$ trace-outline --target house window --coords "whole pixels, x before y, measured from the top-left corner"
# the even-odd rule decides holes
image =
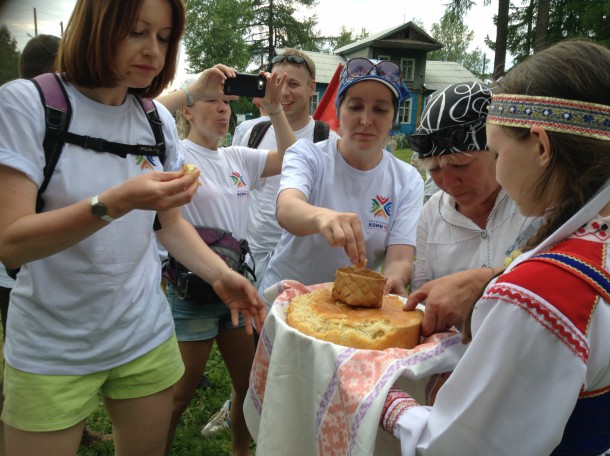
[[[398,120],[400,124],[411,124],[411,112],[412,100],[410,99],[402,103],[401,107],[399,109],[399,115]]]
[[[316,91],[311,98],[310,101],[310,114],[312,115],[315,111],[317,108],[319,101],[319,95]]]
[[[404,81],[414,81],[415,59],[409,58],[402,58],[401,61],[401,68]]]
[[[378,58],[378,60],[391,60],[390,56],[388,55],[379,55]]]

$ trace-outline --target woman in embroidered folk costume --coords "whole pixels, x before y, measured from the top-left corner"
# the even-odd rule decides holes
[[[403,454],[467,454],[496,455],[601,454],[610,447],[610,284],[608,245],[610,241],[610,112],[610,50],[598,45],[579,41],[561,43],[531,57],[509,72],[494,90],[487,122],[487,145],[497,158],[497,179],[525,216],[543,216],[542,225],[529,240],[524,252],[513,261],[502,276],[491,282],[471,314],[473,341],[430,407],[421,407],[407,393],[391,388],[382,415],[382,425],[400,441]]]
[[[36,212],[37,193],[44,174],[45,109],[35,85],[30,80],[17,80],[0,87],[0,130],[8,133],[0,135],[0,260],[10,268],[21,266],[11,297],[5,346],[4,421],[8,455],[76,455],[86,418],[98,405],[101,394],[112,422],[116,454],[163,455],[171,417],[172,386],[184,373],[169,305],[159,286],[161,272],[153,226],[169,252],[210,283],[232,310],[236,324],[239,312],[260,322],[265,314],[263,305],[250,281],[230,269],[199,237],[192,225],[182,218],[179,206],[189,202],[198,188],[199,172],[183,176],[180,144],[171,113],[156,104],[160,122],[150,122],[143,108],[148,102],[140,97],[156,97],[173,78],[185,12],[182,0],[97,1],[78,0],[60,45],[57,70],[62,79],[47,78],[57,84],[56,96],[64,89],[72,110],[70,132],[43,198],[46,204],[41,212]],[[235,73],[231,68],[215,69],[208,80],[207,98],[222,96],[222,81]],[[90,143],[101,146],[102,151],[89,148]]]
[[[275,74],[267,74],[266,96],[260,101],[273,122],[279,149],[270,151],[237,146],[219,147],[219,141],[227,135],[231,112],[228,101],[220,98],[198,101],[178,111],[177,122],[182,135],[185,160],[201,168],[201,186],[190,203],[182,206],[183,216],[197,227],[218,227],[230,232],[237,240],[246,238],[246,224],[252,189],[260,186],[263,178],[280,174],[285,149],[296,141],[280,103],[282,90],[286,77]],[[173,413],[167,452],[181,416],[193,397],[208,359],[212,346],[215,340],[230,373],[233,387],[230,415],[232,435],[232,455],[249,455],[250,436],[243,415],[243,403],[248,387],[255,346],[252,335],[246,332],[243,319],[235,328],[231,322],[231,315],[226,305],[216,296],[190,294],[188,290],[170,280],[167,293],[175,323],[179,346],[186,372],[175,386]],[[174,266],[171,258],[168,267]]]
[[[331,139],[314,144],[306,140],[299,140],[286,152],[277,203],[277,220],[285,230],[258,290],[265,290],[283,279],[293,279],[307,285],[334,281],[336,269],[368,260],[367,267],[374,270],[383,264],[387,279],[385,292],[404,295],[411,278],[417,219],[422,205],[423,182],[418,172],[410,165],[400,161],[383,149],[383,144],[398,114],[401,103],[411,97],[398,65],[393,62],[356,58],[348,61],[341,72],[336,107],[342,133],[341,139]]]

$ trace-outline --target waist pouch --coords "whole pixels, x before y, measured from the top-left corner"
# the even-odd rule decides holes
[[[197,233],[212,250],[223,259],[228,266],[251,281],[256,281],[254,266],[250,267],[246,261],[248,255],[252,258],[247,239],[238,240],[228,231],[214,227],[195,226]],[[180,263],[170,254],[163,268],[163,275],[176,289],[181,298],[191,301],[195,304],[201,305],[211,302],[221,300],[213,289],[212,285],[202,279]]]

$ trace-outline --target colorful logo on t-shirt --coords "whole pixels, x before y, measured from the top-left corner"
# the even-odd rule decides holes
[[[374,217],[378,217],[386,219],[391,215],[391,209],[392,203],[389,199],[389,197],[384,197],[376,194],[376,197],[372,199],[372,205],[371,212]]]
[[[233,171],[231,174],[231,178],[233,182],[233,184],[237,186],[239,188],[247,186],[243,178],[239,173],[240,172]]]
[[[155,160],[155,156],[151,155],[138,155],[136,158],[136,163],[141,166],[139,167],[143,170],[153,170],[156,165]]]

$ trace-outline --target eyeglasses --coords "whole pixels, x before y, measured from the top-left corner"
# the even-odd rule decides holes
[[[459,148],[465,144],[468,137],[469,133],[474,132],[481,126],[485,124],[486,118],[484,117],[459,125],[442,128],[434,132],[427,134],[414,134],[407,137],[409,143],[414,152],[424,156],[429,154],[432,150],[434,145],[445,149],[452,148]]]
[[[302,57],[297,55],[289,55],[291,54],[286,55],[282,54],[283,55],[276,55],[271,61],[273,65],[286,61],[292,64],[299,64],[297,65],[303,64],[305,65],[311,77],[314,78],[314,75],[306,60]]]
[[[353,78],[369,75],[374,68],[377,75],[391,82],[398,82],[401,78],[401,69],[397,63],[390,61],[382,61],[376,64],[365,58],[355,58],[348,61],[346,70],[348,75]]]

